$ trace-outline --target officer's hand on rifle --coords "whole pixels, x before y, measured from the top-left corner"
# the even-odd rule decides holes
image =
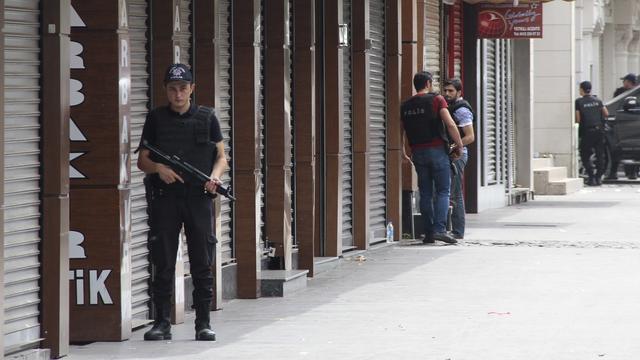
[[[212,176],[211,181],[206,182],[204,185],[206,191],[215,195],[217,187],[220,185],[222,185],[222,181],[219,178],[213,177]]]
[[[177,181],[184,183],[184,181],[174,170],[167,166],[163,164],[157,164],[157,172],[162,181],[166,183],[167,184],[171,184]]]

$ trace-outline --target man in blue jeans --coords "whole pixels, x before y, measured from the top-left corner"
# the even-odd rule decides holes
[[[474,114],[471,106],[467,101],[462,98],[462,82],[458,79],[452,79],[444,82],[444,95],[449,104],[449,109],[453,119],[457,126],[462,137],[461,141],[464,146],[462,155],[458,160],[454,161],[455,171],[452,176],[451,197],[453,203],[452,222],[452,234],[456,239],[460,240],[464,238],[465,228],[465,208],[463,190],[464,169],[468,160],[468,152],[466,146],[474,141],[474,132],[473,128]]]
[[[417,93],[402,104],[401,113],[405,158],[408,159],[408,153],[412,154],[411,159],[415,166],[418,177],[418,183],[420,194],[420,207],[425,229],[424,243],[432,243],[439,240],[453,245],[458,241],[446,232],[446,221],[449,202],[451,180],[450,153],[454,159],[458,159],[462,154],[462,141],[457,127],[449,112],[446,100],[432,91],[432,75],[428,72],[419,72],[414,75],[413,83]],[[449,137],[453,142],[453,146],[449,146]],[[408,140],[409,150],[405,138]]]

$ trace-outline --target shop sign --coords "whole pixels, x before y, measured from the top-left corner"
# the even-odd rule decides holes
[[[515,39],[542,38],[543,32],[543,5],[540,3],[528,3],[514,6],[510,4],[483,4],[479,5],[478,18],[478,26],[477,30],[479,38],[498,39]]]

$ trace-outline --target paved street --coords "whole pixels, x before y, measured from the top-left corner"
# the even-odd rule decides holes
[[[224,310],[213,314],[219,341],[213,344],[193,341],[192,317],[183,325],[174,327],[174,340],[169,342],[143,342],[142,331],[135,332],[132,340],[120,343],[98,343],[72,347],[70,360],[109,359],[330,359],[531,360],[640,359],[640,215],[640,186],[606,185],[563,197],[537,197],[533,202],[468,216],[467,241],[459,246],[430,246],[409,242],[364,253],[365,258],[344,258],[336,269],[321,274],[309,281],[308,288],[284,299],[236,300],[226,304]]]

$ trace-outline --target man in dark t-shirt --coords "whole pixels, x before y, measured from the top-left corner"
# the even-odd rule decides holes
[[[165,88],[169,104],[155,109],[149,113],[143,128],[138,166],[146,175],[148,206],[150,210],[149,244],[154,272],[152,288],[152,297],[155,307],[154,326],[143,335],[145,340],[171,340],[170,320],[176,260],[180,231],[184,227],[189,253],[190,268],[194,287],[193,298],[196,313],[195,326],[195,340],[215,341],[215,334],[210,327],[210,308],[213,295],[213,279],[211,267],[213,263],[215,239],[212,225],[213,211],[211,198],[205,192],[214,194],[218,186],[222,185],[220,178],[228,168],[220,126],[213,109],[197,106],[191,103],[191,95],[195,87],[190,69],[185,64],[173,64],[167,70],[165,77]],[[211,180],[203,184],[188,175],[170,167],[143,146],[144,140],[170,156],[176,155],[209,176]]]
[[[402,104],[401,113],[405,159],[410,154],[418,176],[418,182],[420,194],[420,206],[424,227],[425,236],[423,242],[432,243],[436,240],[452,244],[458,242],[455,238],[446,232],[446,221],[449,203],[451,179],[450,172],[451,167],[450,154],[456,159],[462,155],[463,147],[458,129],[447,108],[447,103],[443,96],[432,93],[432,75],[427,72],[419,72],[414,77],[413,81],[417,94],[407,100]],[[447,133],[453,142],[453,146],[450,150]]]
[[[601,100],[591,94],[591,82],[585,81],[580,84],[580,93],[581,97],[575,100],[576,121],[579,125],[579,131],[580,143],[579,147],[582,164],[588,177],[586,184],[590,186],[596,186],[601,185],[602,177],[604,169],[603,164],[605,154],[604,143],[604,122],[608,115],[607,109],[603,104]],[[595,150],[596,166],[595,172],[591,159]]]

